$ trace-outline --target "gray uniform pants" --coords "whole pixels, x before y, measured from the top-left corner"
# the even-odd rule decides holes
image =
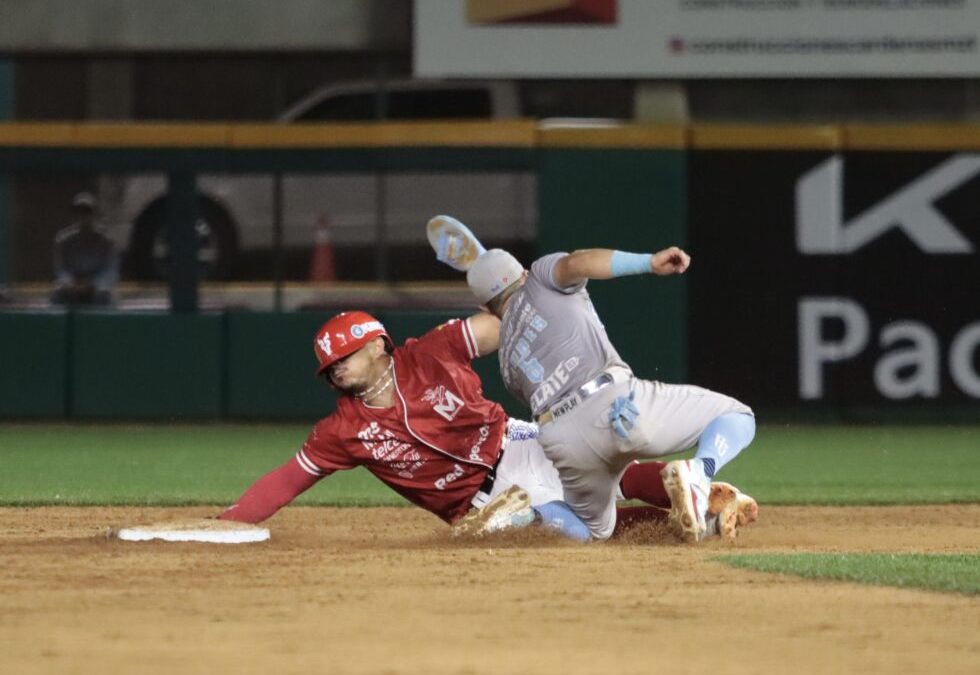
[[[619,482],[628,465],[636,459],[661,457],[686,450],[695,445],[705,428],[714,418],[727,413],[752,413],[751,409],[733,398],[692,385],[673,385],[633,378],[621,371],[616,373],[616,381],[582,401],[574,410],[540,427],[539,439],[545,454],[555,466],[562,481],[564,500],[586,524],[596,539],[607,539],[613,532],[616,522],[616,499]],[[608,412],[616,397],[629,395],[632,390],[639,414],[628,438],[622,438],[613,431],[608,418]]]

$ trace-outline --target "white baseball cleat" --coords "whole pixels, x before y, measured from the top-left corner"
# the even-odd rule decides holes
[[[472,511],[453,525],[452,536],[479,536],[503,530],[522,528],[531,525],[537,516],[531,506],[529,494],[521,487],[514,485],[493,499],[481,509]]]
[[[426,227],[429,243],[435,251],[438,260],[449,265],[458,271],[466,272],[481,254],[487,251],[474,234],[463,224],[455,218],[445,215],[439,215],[429,220]]]
[[[741,492],[733,485],[723,482],[711,482],[708,503],[708,511],[709,531],[729,540],[733,540],[738,536],[739,528],[744,527],[758,519],[758,505],[755,499],[748,495]],[[714,522],[714,528],[709,524]]]
[[[710,482],[704,473],[701,461],[696,459],[670,461],[661,472],[663,482],[671,501],[671,507],[668,517],[668,526],[682,540],[689,543],[694,543],[703,539],[707,531],[706,516],[708,509]]]

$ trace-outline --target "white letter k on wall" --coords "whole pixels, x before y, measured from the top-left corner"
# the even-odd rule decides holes
[[[843,222],[843,157],[835,155],[808,172],[796,182],[796,229],[797,249],[804,254],[846,254],[855,251],[895,227],[899,227],[923,252],[941,254],[968,254],[974,251],[972,243],[934,207],[934,201],[980,173],[980,154],[961,154],[952,157],[879,203],[869,208],[848,223]]]

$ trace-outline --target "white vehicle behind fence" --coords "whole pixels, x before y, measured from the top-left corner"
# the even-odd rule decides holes
[[[393,246],[425,242],[424,225],[436,213],[450,213],[471,225],[487,240],[529,240],[534,237],[536,216],[535,177],[531,172],[456,172],[448,173],[354,173],[288,174],[283,175],[283,244],[286,249],[309,249],[314,243],[318,226],[328,225],[333,244],[370,246],[379,241],[379,229],[384,228],[383,240]],[[274,245],[273,178],[271,174],[202,174],[197,176],[199,259],[204,277],[220,279],[232,273],[239,256],[256,252],[270,253]],[[164,234],[166,175],[159,174],[101,178],[100,187],[103,219],[122,250],[126,251],[126,273],[132,278],[149,279],[162,277],[168,252]],[[409,80],[387,83],[384,88],[384,119],[503,119],[519,117],[518,95],[514,83],[470,81],[462,82]],[[380,95],[376,83],[360,83],[319,88],[283,113],[277,121],[287,123],[369,120],[377,118]]]

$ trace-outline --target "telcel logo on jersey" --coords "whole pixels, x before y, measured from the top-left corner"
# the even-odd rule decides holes
[[[390,463],[400,458],[403,453],[410,448],[409,444],[398,440],[394,433],[389,429],[382,429],[377,422],[372,422],[361,430],[357,434],[366,450],[371,453],[373,459]]]

